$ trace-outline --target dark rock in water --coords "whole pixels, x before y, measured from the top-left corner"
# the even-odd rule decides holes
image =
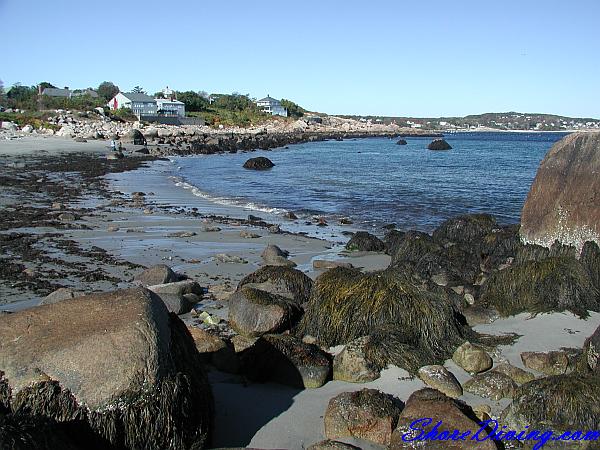
[[[137,282],[143,286],[148,286],[169,283],[178,281],[179,279],[178,275],[169,267],[163,264],[159,264],[146,269],[142,272],[134,277],[134,281]]]
[[[556,240],[566,244],[570,244],[580,249],[586,241],[594,241],[599,244],[600,228],[600,203],[598,199],[600,192],[600,133],[575,133],[567,136],[552,146],[541,163],[523,208],[521,220],[521,236],[526,243],[533,243],[548,247]]]
[[[284,218],[288,219],[289,220],[296,220],[299,218],[292,212],[290,211],[284,214]]]
[[[161,300],[145,288],[137,288],[87,296],[27,310],[2,317],[0,321],[0,410],[7,410],[16,416],[43,417],[60,422],[69,428],[69,437],[85,444],[85,448],[201,448],[208,443],[213,414],[212,395],[199,355],[185,326],[175,315],[170,315]]]
[[[312,279],[300,271],[289,267],[275,266],[265,266],[243,278],[239,283],[237,289],[238,290],[247,285],[259,289],[294,300],[297,304],[301,305],[307,301],[310,295],[313,283]]]
[[[255,158],[251,158],[244,163],[243,167],[247,169],[258,170],[268,170],[276,165],[266,157],[257,157]]]
[[[324,260],[318,260],[314,259],[313,262],[313,268],[319,270],[327,270],[338,267],[352,268],[353,267],[351,263],[342,261]]]
[[[310,335],[316,337],[320,344],[328,346],[344,344],[363,336],[371,336],[365,350],[367,360],[375,369],[380,370],[390,364],[395,364],[414,374],[423,365],[440,363],[452,355],[456,347],[473,334],[443,290],[428,291],[419,283],[414,282],[404,273],[392,269],[364,274],[355,269],[335,268],[324,273],[317,278],[309,301],[297,332],[299,336]]]
[[[463,432],[471,430],[473,435],[481,428],[480,421],[471,408],[461,401],[452,399],[434,389],[426,388],[415,392],[409,397],[399,417],[397,426],[391,438],[390,450],[415,449],[415,439],[418,435],[418,431],[411,429],[411,424],[416,420],[430,418],[431,422],[427,425],[423,422],[423,429],[427,434],[441,421],[441,425],[436,430],[436,435],[442,433],[451,435],[455,429]],[[461,450],[465,449],[482,450],[497,450],[498,448],[495,442],[490,439],[483,439],[489,435],[484,430],[479,436],[481,442],[471,440],[470,436],[464,440],[428,440],[423,448],[434,450]]]
[[[435,139],[429,144],[427,148],[430,150],[438,150],[436,151],[443,150],[449,150],[453,148],[443,139]]]
[[[535,380],[522,385],[516,390],[513,402],[502,413],[499,423],[506,425],[508,429],[523,430],[527,426],[533,430],[552,430],[556,433],[562,433],[566,431],[582,430],[586,431],[600,429],[600,378],[596,376],[584,376],[575,374],[551,376]],[[565,443],[570,446],[559,448],[583,448],[572,446],[576,443]],[[579,444],[590,444],[583,441]],[[584,448],[597,448],[592,446]]]
[[[307,344],[290,335],[264,335],[248,348],[240,353],[240,358],[244,374],[252,381],[263,382],[271,381],[299,388],[319,388],[329,379],[331,368],[331,363],[329,355],[321,350],[317,345]]]
[[[432,236],[434,240],[442,244],[452,242],[470,245],[479,244],[483,237],[491,233],[496,225],[496,221],[494,217],[488,214],[473,214],[469,215],[464,215],[452,218],[445,221],[438,227],[434,231]]]
[[[563,257],[550,257],[539,261],[528,261],[493,273],[487,281],[483,284],[479,301],[485,306],[493,306],[504,316],[514,315],[523,312],[530,312],[534,313],[567,310],[581,317],[588,317],[588,310],[600,311],[600,296],[597,289],[593,285],[587,272],[581,263],[575,259]]]
[[[229,321],[233,329],[244,336],[257,337],[264,334],[282,332],[291,328],[299,318],[301,314],[300,307],[290,299],[253,288],[244,286],[229,298]]]
[[[261,217],[253,215],[248,215],[248,221],[251,222],[261,222],[264,220]]]
[[[404,139],[400,139],[395,143],[398,145],[407,145],[407,141]]]
[[[380,239],[373,235],[367,232],[360,231],[355,233],[346,245],[345,249],[352,251],[365,251],[380,252],[384,251],[385,245]]]
[[[392,433],[396,427],[403,405],[399,399],[374,389],[365,389],[355,392],[345,392],[331,399],[326,410],[324,418],[325,434],[328,439],[356,438],[366,440],[384,446],[389,445]]]

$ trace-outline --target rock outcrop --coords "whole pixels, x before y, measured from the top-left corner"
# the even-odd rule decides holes
[[[453,149],[452,148],[444,139],[435,139],[429,144],[427,148],[430,150],[440,151]]]
[[[530,190],[522,212],[520,233],[524,241],[549,247],[557,240],[563,243],[573,245],[580,250],[586,241],[594,241],[600,245],[600,202],[597,198],[600,194],[600,133],[577,133],[567,136],[553,146],[542,161]]]
[[[346,245],[346,249],[352,251],[364,251],[381,252],[385,250],[385,244],[380,239],[373,235],[367,232],[359,231],[354,234]]]
[[[86,443],[88,448],[156,448],[202,448],[208,441],[212,418],[212,396],[199,355],[185,326],[176,316],[169,314],[162,301],[148,290],[136,288],[66,300],[0,317],[0,409],[22,417],[44,418],[70,427],[69,437]]]

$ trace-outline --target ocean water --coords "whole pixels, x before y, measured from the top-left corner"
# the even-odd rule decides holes
[[[292,145],[288,148],[245,153],[174,158],[175,176],[178,185],[192,190],[196,195],[224,205],[234,205],[276,214],[292,211],[301,217],[323,216],[331,222],[345,216],[352,219],[358,227],[376,230],[389,223],[395,223],[397,228],[430,231],[445,219],[464,213],[491,213],[502,223],[517,223],[529,189],[541,160],[553,144],[566,135],[558,133],[456,133],[444,137],[454,149],[438,152],[425,149],[431,138],[407,138],[408,145],[396,146],[396,140],[377,138],[322,142]],[[276,164],[270,171],[243,170],[242,165],[249,157],[266,156]]]

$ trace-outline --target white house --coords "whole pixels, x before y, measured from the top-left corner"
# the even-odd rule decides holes
[[[157,111],[159,115],[170,116],[185,117],[185,105],[182,101],[160,98],[156,98],[155,100],[157,104]]]
[[[157,101],[153,98],[145,94],[139,93],[124,93],[120,92],[108,102],[107,106],[113,110],[121,108],[129,108],[138,118],[142,115],[157,115]]]
[[[256,102],[257,106],[264,112],[268,113],[272,115],[277,115],[281,116],[286,117],[288,116],[288,112],[286,108],[282,107],[281,103],[279,100],[272,98],[268,94],[268,96]]]

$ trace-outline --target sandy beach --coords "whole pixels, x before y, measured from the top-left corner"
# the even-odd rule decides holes
[[[366,272],[386,268],[390,262],[388,254],[368,252],[343,252],[344,238],[341,231],[355,231],[349,225],[330,228],[308,227],[300,221],[286,220],[275,214],[259,213],[264,223],[280,225],[281,233],[271,233],[268,226],[248,224],[248,216],[256,211],[212,203],[177,184],[170,176],[174,164],[169,160],[139,159],[135,146],[128,146],[126,153],[127,167],[103,167],[101,177],[89,178],[72,175],[53,177],[53,164],[66,157],[65,164],[94,165],[105,163],[109,149],[104,141],[81,143],[55,137],[27,137],[0,143],[0,159],[6,177],[12,179],[1,199],[3,211],[12,218],[2,230],[2,235],[14,237],[2,252],[14,263],[22,264],[30,273],[4,273],[0,288],[1,310],[12,311],[33,307],[51,290],[61,285],[88,292],[99,292],[130,286],[134,276],[145,267],[163,263],[207,288],[207,294],[192,312],[180,316],[188,326],[198,326],[198,311],[227,321],[227,299],[242,278],[264,265],[260,254],[269,243],[288,251],[297,268],[313,279],[323,272],[313,269],[314,259],[337,260],[350,263]],[[320,388],[300,390],[272,383],[252,383],[243,377],[211,369],[209,376],[215,400],[214,447],[238,447],[303,449],[325,438],[323,416],[329,400],[339,393],[373,387],[406,401],[411,393],[426,385],[396,366],[383,370],[379,379],[362,385],[332,380]],[[522,314],[475,327],[475,331],[495,335],[514,333],[520,336],[513,345],[498,346],[492,355],[494,363],[505,362],[524,369],[519,353],[526,351],[546,351],[580,347],[600,323],[600,314],[592,313],[585,321],[570,313]],[[472,406],[488,404],[494,418],[510,403],[509,399],[493,401],[466,392],[459,398]],[[444,364],[462,384],[471,377],[449,358]],[[347,439],[343,440],[364,449],[383,448],[365,441]],[[39,211],[35,216],[17,217],[19,211]],[[28,283],[33,274],[45,282]],[[333,355],[341,350],[341,346],[327,349]],[[20,177],[25,171],[33,173],[31,178]]]

